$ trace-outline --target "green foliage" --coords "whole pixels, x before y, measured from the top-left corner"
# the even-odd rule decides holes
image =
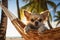
[[[25,2],[29,2],[20,9],[22,9],[27,10],[29,12],[40,14],[42,12],[48,10],[47,3],[53,7],[54,11],[55,12],[56,12],[56,8],[57,6],[54,2],[47,0],[22,0]],[[49,16],[48,20],[51,21],[52,21],[52,16],[49,11]],[[24,12],[22,10],[20,11]],[[49,23],[48,25],[50,25]]]
[[[59,23],[60,25],[60,11],[56,11],[57,13],[57,15],[55,15],[55,19],[56,18],[54,21],[58,21],[56,25],[56,27]],[[56,8],[59,6],[60,6],[60,3],[58,3]],[[55,9],[55,10],[56,10],[57,9]]]
[[[22,9],[28,10],[30,12],[39,14],[44,11],[47,10],[48,10],[47,5],[47,3],[53,7],[54,9],[54,13],[56,10],[55,11],[56,7],[56,4],[53,2],[48,0],[23,0],[24,2],[28,2],[29,1],[29,3],[28,3],[21,8]],[[49,12],[49,18],[52,22],[52,16]]]
[[[54,2],[50,1],[47,1],[47,3],[53,7],[54,11],[55,12],[56,12],[56,8],[57,6]]]
[[[47,10],[47,8],[46,1],[40,0],[29,0],[29,3],[23,6],[22,9],[24,9],[28,10],[33,13],[38,13],[38,14],[43,11],[46,10]],[[23,0],[26,1],[28,0]]]
[[[60,22],[60,11],[57,11],[57,15],[54,16],[57,18],[53,21],[58,21],[56,27]]]

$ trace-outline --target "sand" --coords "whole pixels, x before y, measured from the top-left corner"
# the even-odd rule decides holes
[[[25,40],[22,38],[12,38],[8,37],[8,38],[5,39],[7,40]]]

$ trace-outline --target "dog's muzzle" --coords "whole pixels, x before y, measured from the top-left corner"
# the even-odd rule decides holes
[[[35,24],[35,26],[38,26],[38,21],[36,21]]]

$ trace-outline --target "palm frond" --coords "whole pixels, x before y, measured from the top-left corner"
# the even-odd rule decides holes
[[[53,21],[60,21],[60,19],[58,18]]]
[[[60,22],[60,11],[57,11],[57,15],[53,16],[57,18],[53,21],[58,21],[56,25],[57,26]]]
[[[24,2],[31,2],[35,0],[33,0],[21,0]]]
[[[60,16],[56,15],[53,17],[58,18],[60,18]]]
[[[56,25],[60,24],[60,21],[57,21],[59,22],[55,25],[58,26]]]
[[[58,3],[57,6],[60,6],[60,3]]]
[[[34,8],[34,4],[31,4],[31,7],[30,5],[28,11],[32,12],[33,8]]]
[[[51,1],[47,1],[47,4],[51,5],[54,9],[54,12],[56,12],[56,7],[57,7],[55,3]]]
[[[27,2],[30,0],[23,0],[21,1]]]
[[[55,3],[51,1],[47,1],[47,3],[53,7],[56,7],[56,4]]]
[[[33,2],[30,2],[28,3],[21,8],[24,9],[31,5]]]
[[[60,17],[60,11],[57,11],[57,15],[59,15]]]
[[[49,20],[52,21],[52,16],[49,12]]]

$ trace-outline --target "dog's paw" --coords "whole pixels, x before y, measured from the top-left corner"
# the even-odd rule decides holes
[[[27,34],[26,30],[24,30],[24,33]]]
[[[25,35],[26,34],[29,32],[30,28],[31,27],[25,26],[24,31]]]

